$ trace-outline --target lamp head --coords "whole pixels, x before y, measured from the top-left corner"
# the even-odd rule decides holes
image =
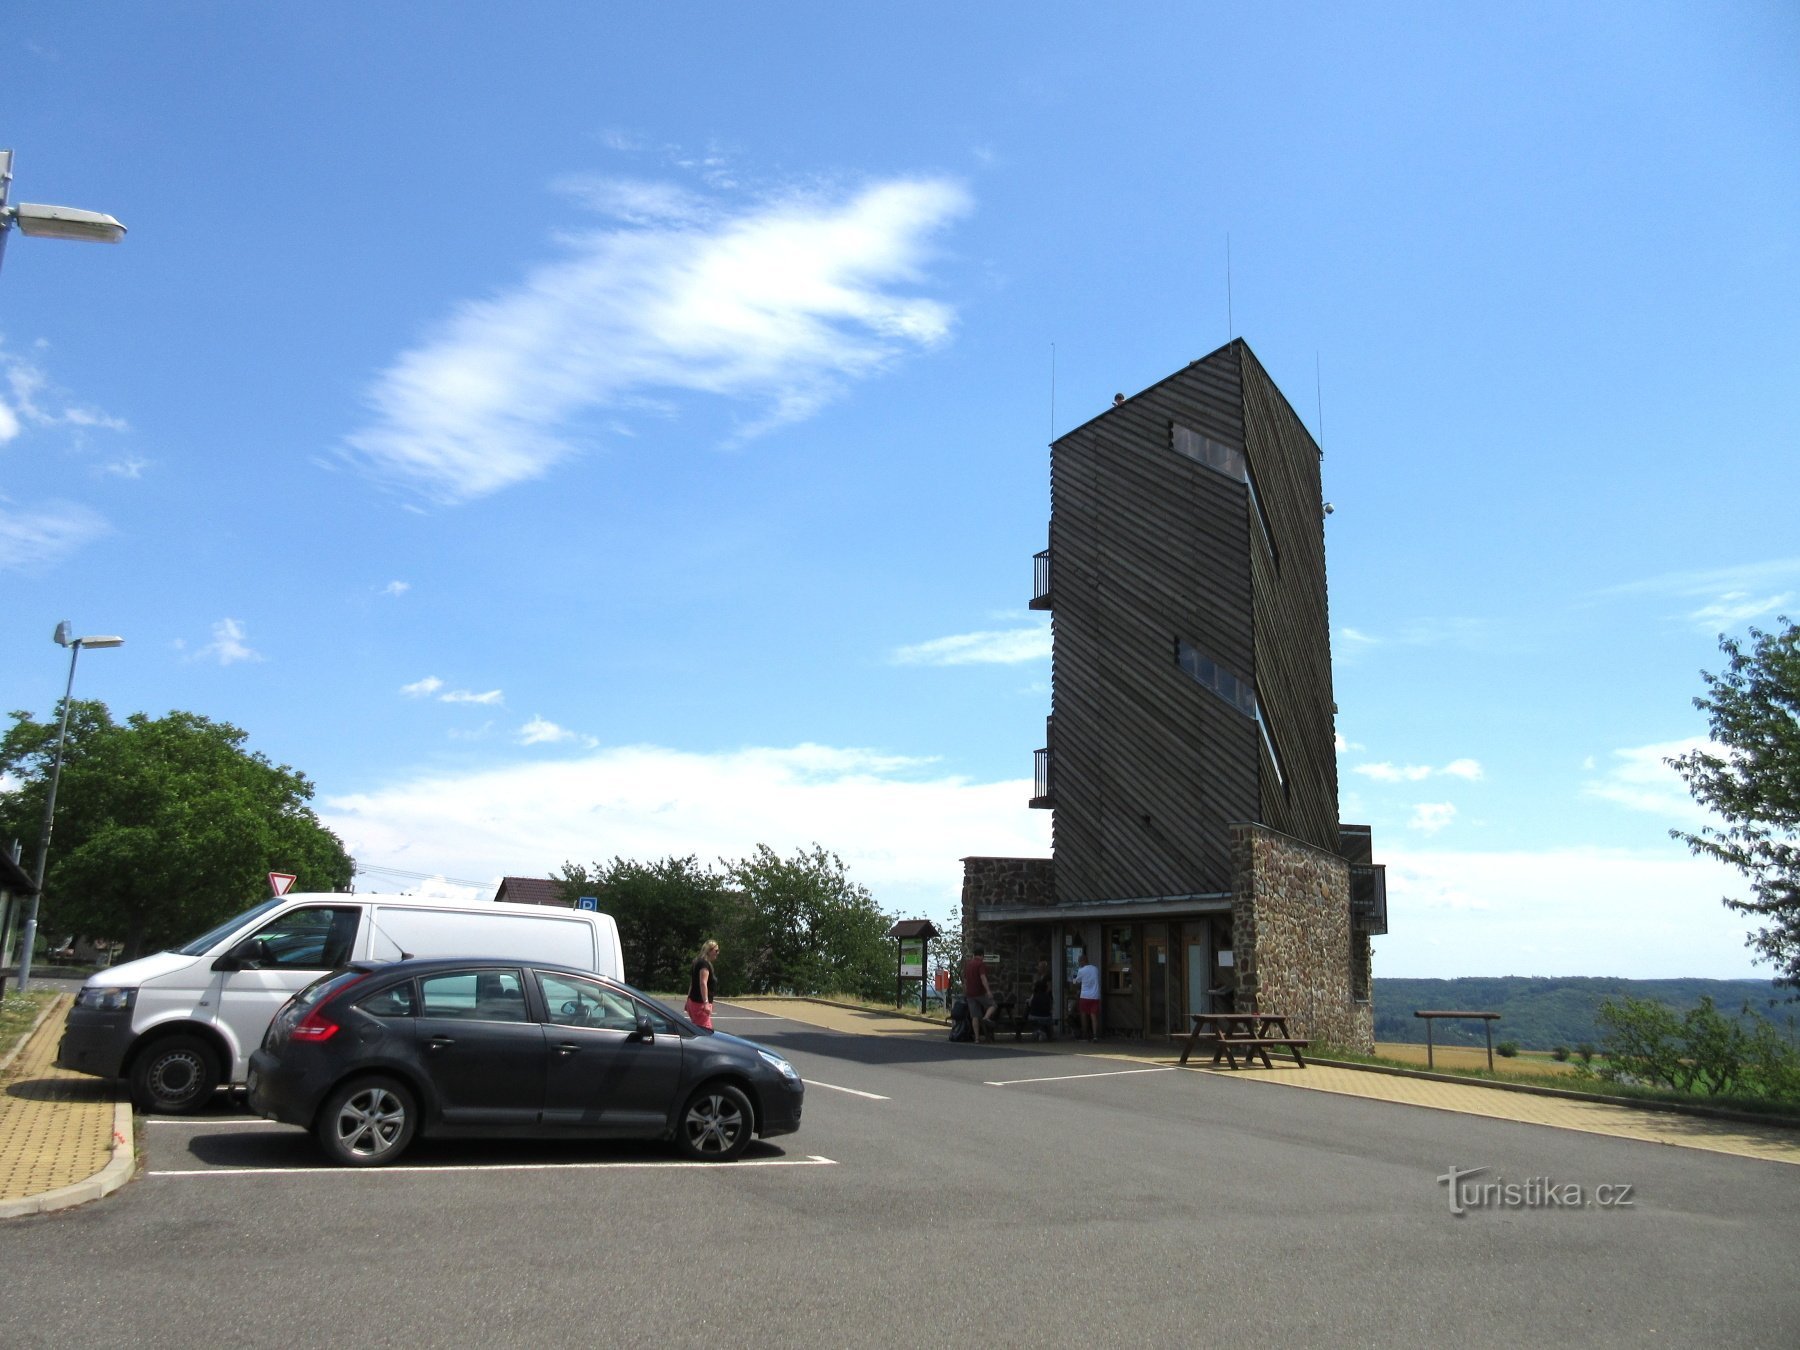
[[[75,644],[85,648],[110,648],[122,646],[125,640],[119,636],[89,636],[74,639]]]
[[[67,646],[71,640],[72,628],[69,621],[65,620],[58,623],[53,635],[54,640],[58,645]]]
[[[21,203],[5,212],[5,223],[17,225],[21,233],[30,236],[92,242],[118,243],[126,234],[126,227],[110,215],[75,208],[29,203]]]

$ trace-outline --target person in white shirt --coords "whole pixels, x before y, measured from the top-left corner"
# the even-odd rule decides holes
[[[1098,1042],[1101,1005],[1101,974],[1091,955],[1085,955],[1077,972],[1078,990],[1078,1005],[1083,1036],[1092,1042]]]

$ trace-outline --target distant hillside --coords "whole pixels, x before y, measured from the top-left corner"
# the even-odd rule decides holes
[[[1769,981],[1749,980],[1504,977],[1495,978],[1407,979],[1377,977],[1372,983],[1376,1040],[1424,1043],[1425,1022],[1412,1016],[1415,1010],[1497,1011],[1503,1015],[1494,1026],[1494,1040],[1512,1040],[1528,1050],[1601,1043],[1593,1013],[1604,999],[1625,997],[1656,1000],[1684,1012],[1709,994],[1723,1011],[1735,1012],[1747,1005],[1800,1038],[1800,1003],[1793,1002],[1795,990],[1777,988]],[[1481,1022],[1434,1021],[1433,1037],[1439,1044],[1483,1044]]]

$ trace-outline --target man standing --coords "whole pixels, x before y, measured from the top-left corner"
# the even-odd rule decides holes
[[[973,947],[973,954],[965,961],[963,971],[964,994],[968,1007],[974,1038],[977,1043],[983,1038],[983,1028],[985,1023],[987,1039],[993,1040],[996,1007],[982,945],[978,944]]]
[[[1078,1005],[1083,1036],[1091,1042],[1097,1042],[1099,1037],[1101,974],[1091,954],[1085,954],[1077,973],[1078,989]]]

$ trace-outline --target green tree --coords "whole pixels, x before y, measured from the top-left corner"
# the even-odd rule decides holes
[[[879,908],[866,888],[850,880],[841,859],[816,845],[785,860],[766,845],[759,845],[751,857],[727,865],[730,883],[743,897],[741,925],[733,937],[744,949],[743,981],[748,992],[843,993],[871,999],[892,995],[896,952],[886,935],[895,920]]]
[[[333,891],[348,887],[354,866],[336,835],[322,825],[308,804],[315,790],[305,775],[245,748],[247,734],[235,726],[178,710],[155,720],[139,712],[118,724],[101,702],[76,700],[72,705],[41,916],[44,930],[123,940],[125,959],[190,938],[268,894],[267,872],[294,872],[297,890]],[[37,839],[58,725],[16,711],[0,745],[0,781],[12,780],[0,797],[0,838]]]
[[[610,863],[589,868],[566,862],[556,878],[562,897],[572,904],[579,896],[594,895],[619,926],[626,978],[645,990],[681,994],[688,988],[688,972],[701,944],[709,938],[722,942],[717,972],[722,990],[740,989],[743,957],[735,938],[741,904],[728,892],[725,876],[702,865],[693,855],[645,863],[615,857]]]
[[[1725,749],[1723,756],[1701,748],[1667,761],[1681,774],[1694,798],[1723,820],[1723,828],[1705,827],[1698,832],[1670,831],[1698,854],[1713,857],[1740,870],[1752,883],[1752,899],[1723,898],[1729,909],[1757,917],[1765,925],[1753,933],[1749,943],[1777,966],[1781,983],[1800,984],[1800,627],[1781,617],[1786,629],[1770,634],[1751,628],[1749,650],[1737,639],[1721,638],[1728,665],[1720,675],[1702,672],[1708,693],[1694,699],[1695,706],[1708,714],[1712,740]]]

